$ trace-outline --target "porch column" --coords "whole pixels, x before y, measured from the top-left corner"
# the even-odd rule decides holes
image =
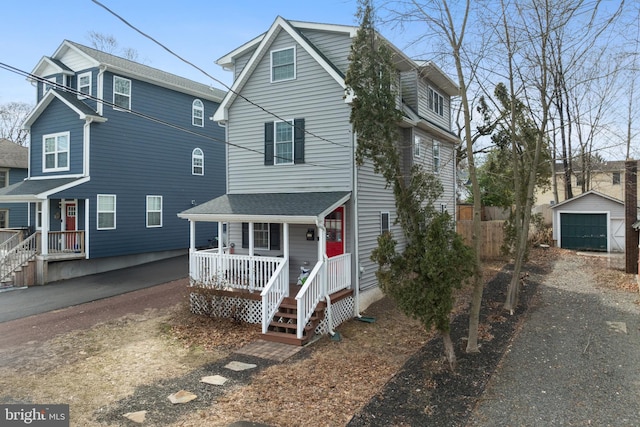
[[[195,232],[196,226],[195,221],[189,220],[190,234],[190,242],[189,251],[190,253],[195,251]]]
[[[248,226],[249,248],[249,256],[253,256],[254,254],[254,224],[253,222],[249,222]]]
[[[285,260],[289,260],[289,224],[287,223],[283,223],[283,238],[284,242],[283,249],[283,256]]]
[[[249,243],[249,256],[252,257],[254,256],[254,223],[250,221],[248,225]],[[253,262],[249,262],[249,289],[251,293],[254,288],[255,281],[255,277],[254,273],[255,269]]]
[[[41,211],[41,252],[42,256],[46,258],[48,254],[48,242],[49,220],[49,200],[47,199],[41,203],[42,208]]]
[[[218,232],[217,236],[218,251],[219,255],[223,255],[223,248],[224,244],[223,239],[223,222],[219,220],[218,225]]]

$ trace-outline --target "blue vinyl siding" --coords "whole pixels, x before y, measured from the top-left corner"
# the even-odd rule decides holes
[[[22,228],[28,226],[28,203],[5,203],[0,205],[0,209],[9,209],[9,219],[8,228]],[[23,180],[27,177],[27,169],[19,169],[13,168],[9,170],[9,175],[8,186],[19,182]]]
[[[31,127],[31,135],[30,168],[32,177],[41,176],[49,176],[54,177],[57,175],[83,174],[83,127],[84,121],[80,120],[77,113],[70,109],[60,100],[54,99],[42,113]],[[70,132],[69,159],[69,171],[51,172],[43,173],[43,136],[61,132]]]
[[[177,213],[192,207],[192,200],[200,204],[225,193],[225,160],[224,129],[208,119],[219,105],[203,98],[176,92],[132,79],[132,110],[137,111],[206,136],[202,137],[147,120],[105,105],[104,114],[107,122],[91,124],[90,182],[56,194],[56,198],[79,199],[79,225],[84,219],[84,199],[89,200],[90,257],[92,258],[189,248],[189,222],[177,217]],[[96,194],[116,194],[116,230],[97,230]],[[162,227],[146,228],[146,195],[163,196]],[[198,224],[196,231],[196,246],[205,246],[217,233],[217,224]],[[191,125],[192,103],[195,98],[201,99],[205,106],[204,128]],[[195,147],[204,151],[205,176],[192,175],[192,152]],[[104,98],[110,101],[112,97],[112,75],[106,73]]]

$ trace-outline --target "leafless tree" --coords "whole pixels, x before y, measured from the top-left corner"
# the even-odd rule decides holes
[[[89,31],[88,36],[92,47],[103,52],[124,57],[126,59],[133,61],[137,61],[139,56],[137,50],[130,48],[120,48],[118,41],[114,36],[94,31]]]
[[[22,128],[22,124],[34,106],[27,103],[21,102],[9,102],[0,105],[0,139],[6,139],[12,141],[17,144],[23,146],[27,146],[29,143],[29,135],[28,131]]]

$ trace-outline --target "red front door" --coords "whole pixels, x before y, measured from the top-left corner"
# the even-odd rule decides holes
[[[325,218],[325,226],[327,235],[326,238],[326,255],[330,258],[344,253],[344,207],[339,207]]]
[[[76,231],[76,217],[77,215],[76,204],[66,204],[65,221],[65,231]],[[75,233],[66,233],[66,249],[74,250],[77,246],[76,235]]]

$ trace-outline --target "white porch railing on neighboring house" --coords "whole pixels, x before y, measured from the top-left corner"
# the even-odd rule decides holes
[[[288,296],[289,288],[289,267],[288,260],[284,259],[278,267],[264,289],[261,293],[262,301],[262,333],[266,333],[269,325],[275,314],[278,310],[284,298]]]
[[[243,289],[251,291],[264,289],[278,267],[283,263],[284,258],[230,254],[219,254],[216,249],[192,252],[190,256],[190,274],[191,284],[205,287]]]
[[[297,338],[301,339],[305,328],[319,302],[323,300],[326,296],[344,289],[349,289],[351,286],[351,254],[345,254],[329,258],[324,266],[321,260],[316,264],[301,289],[296,296],[297,308]],[[331,311],[331,306],[326,308]],[[323,287],[326,282],[326,289]]]
[[[4,254],[8,253],[11,250],[18,245],[22,238],[22,231],[16,230],[2,230],[2,239],[5,239],[0,242],[0,258]]]
[[[0,282],[1,282],[8,278],[16,269],[32,259],[34,259],[38,253],[37,249],[38,243],[38,234],[33,234],[22,241],[6,253],[5,252],[0,260]]]

